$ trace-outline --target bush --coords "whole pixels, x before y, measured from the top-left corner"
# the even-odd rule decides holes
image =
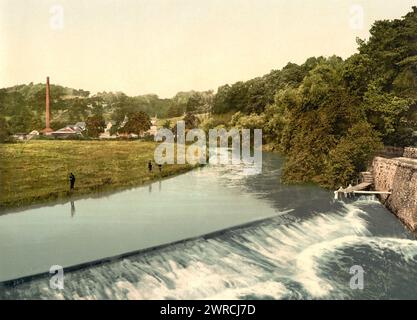
[[[336,188],[342,185],[346,185],[352,180],[356,178],[358,173],[366,170],[371,160],[377,152],[381,150],[383,147],[381,140],[377,132],[371,128],[369,124],[365,122],[357,123],[351,128],[346,136],[342,138],[334,149],[330,151],[325,173],[320,180],[326,186]]]

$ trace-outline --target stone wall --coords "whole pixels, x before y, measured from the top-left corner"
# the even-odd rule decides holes
[[[373,170],[375,190],[378,191],[391,191],[392,195],[382,195],[381,198],[382,202],[408,226],[412,230],[417,232],[417,159],[401,158],[389,159],[380,157],[376,157],[373,161]]]
[[[404,148],[403,147],[385,146],[384,146],[383,150],[380,151],[377,155],[385,158],[389,158],[402,157],[404,152]]]
[[[404,153],[403,157],[415,159],[417,159],[417,148],[409,147],[408,147],[404,149]]]

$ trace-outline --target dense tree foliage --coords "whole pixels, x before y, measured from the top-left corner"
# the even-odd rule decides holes
[[[145,112],[141,111],[137,112],[133,112],[128,114],[127,117],[127,121],[124,126],[119,129],[119,132],[122,133],[128,134],[133,133],[139,135],[143,134],[145,131],[149,130],[151,126],[151,122],[149,117]]]
[[[189,112],[184,116],[183,120],[185,124],[186,129],[194,129],[198,127],[200,123],[199,119],[193,114],[193,113]]]
[[[0,142],[4,142],[8,140],[10,133],[10,132],[7,121],[6,120],[4,117],[0,117]]]
[[[170,107],[167,112],[167,117],[178,117],[183,116],[186,112],[203,113],[207,113],[211,111],[214,96],[213,91],[207,91],[201,92],[191,91],[189,92],[180,92],[175,95],[170,101]]]
[[[301,66],[291,63],[287,64],[282,70],[274,70],[265,76],[253,79],[246,82],[238,82],[232,85],[226,85],[219,87],[217,93],[214,98],[212,112],[218,114],[233,111],[240,111],[246,113],[262,113],[268,105],[274,102],[274,97],[277,91],[289,87],[297,87],[310,70],[316,66],[318,62],[325,58],[319,58],[310,58]]]
[[[88,91],[73,89],[51,84],[51,105],[52,113],[51,125],[52,129],[58,129],[70,124],[85,121],[92,116],[101,116],[107,121],[112,120],[120,124],[127,114],[141,111],[151,116],[157,116],[161,118],[181,116],[188,110],[198,113],[205,113],[210,111],[213,98],[213,91],[200,92],[192,91],[179,93],[171,99],[162,99],[152,94],[132,97],[120,92],[101,92],[91,96]],[[31,84],[25,85],[20,85],[0,90],[0,116],[4,117],[12,133],[29,132],[35,129],[40,130],[45,127],[44,119],[45,105],[45,84]]]
[[[327,58],[309,58],[303,65],[289,64],[281,70],[275,70],[265,76],[247,81],[219,87],[213,103],[213,114],[236,112],[227,126],[254,128],[263,128],[265,142],[273,144],[286,155],[287,159],[284,170],[284,180],[288,182],[316,182],[329,187],[333,187],[345,184],[356,177],[361,170],[365,170],[371,158],[384,145],[403,146],[416,144],[417,118],[417,8],[413,6],[413,10],[402,19],[378,21],[371,27],[369,40],[358,40],[358,52],[345,60],[335,56]],[[213,120],[206,120],[203,126],[220,125]]]
[[[102,133],[106,127],[104,118],[101,115],[97,114],[87,118],[86,123],[87,136],[95,138],[99,137],[100,133]]]

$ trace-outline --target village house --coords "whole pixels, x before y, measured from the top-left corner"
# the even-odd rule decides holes
[[[40,134],[40,132],[36,130],[34,130],[30,132],[29,135],[32,136],[39,136]]]
[[[79,122],[74,125],[68,125],[65,127],[55,131],[51,132],[50,135],[56,138],[66,139],[68,138],[77,137],[81,137],[83,136],[83,132],[86,130],[86,126],[85,122]]]
[[[111,135],[111,131],[112,127],[116,125],[116,122],[114,121],[109,121],[108,123],[107,121],[106,127],[103,133],[102,132],[99,136],[100,139],[113,139],[117,138],[117,135]]]
[[[17,133],[13,135],[13,137],[15,140],[24,141],[22,140],[27,140],[28,136],[28,134],[24,133]]]
[[[155,117],[151,118],[151,126],[149,130],[144,133],[147,134],[154,136],[157,134],[157,123],[158,119],[156,114]]]
[[[38,136],[40,135],[39,131],[35,130],[34,130],[29,133],[17,133],[13,135],[13,138],[20,141],[29,140],[36,136]]]

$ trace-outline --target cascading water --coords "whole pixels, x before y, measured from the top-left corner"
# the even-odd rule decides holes
[[[263,174],[256,176],[240,176],[233,167],[207,168],[195,179],[212,179],[231,190],[239,191],[236,195],[238,201],[240,196],[256,195],[257,199],[280,212],[277,216],[243,226],[167,246],[153,251],[130,256],[121,260],[85,268],[65,274],[65,286],[63,290],[50,289],[48,276],[13,286],[0,287],[0,299],[26,298],[55,299],[290,299],[417,298],[417,290],[413,284],[417,277],[417,243],[412,235],[374,198],[362,197],[346,203],[332,201],[330,193],[313,186],[285,186],[278,183],[281,161],[276,155],[265,154]],[[353,265],[361,266],[365,272],[363,289],[352,289],[349,284],[352,276],[349,271]],[[219,203],[219,209],[228,205]],[[204,195],[210,197],[210,189]]]

